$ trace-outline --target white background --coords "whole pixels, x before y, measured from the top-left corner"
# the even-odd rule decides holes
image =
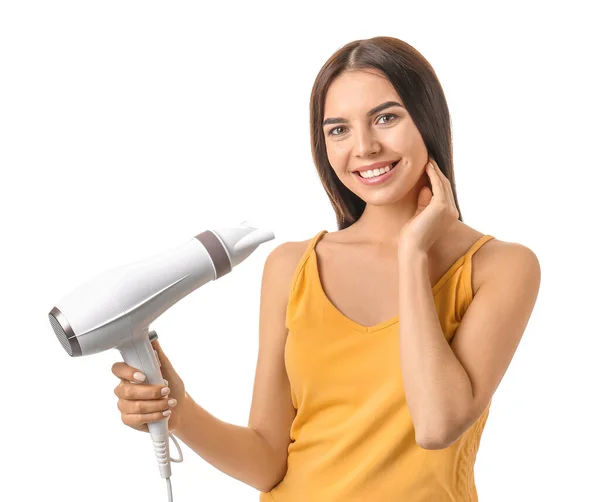
[[[309,96],[314,79],[327,57],[349,41],[381,35],[398,37],[416,47],[433,66],[444,88],[452,116],[457,192],[465,223],[482,232],[532,248],[541,262],[543,284],[524,337],[495,397],[474,469],[480,501],[600,500],[598,482],[598,306],[598,192],[599,82],[597,66],[597,28],[589,2],[488,4],[451,2],[261,2],[51,1],[0,3],[0,98],[2,359],[4,387],[1,409],[3,458],[0,500],[167,501],[165,481],[159,476],[149,437],[122,424],[113,391],[118,382],[110,367],[121,358],[117,351],[70,359],[57,340],[46,315],[59,299],[100,271],[143,258],[183,242],[204,230],[249,220],[274,232],[276,239],[262,245],[229,275],[193,292],[153,323],[164,349],[199,404],[224,421],[247,426],[257,353],[260,283],[265,256],[283,241],[308,239],[322,229],[336,231],[335,217],[311,160],[309,137]],[[185,462],[172,465],[174,501],[258,501],[258,491],[215,469],[181,442]]]

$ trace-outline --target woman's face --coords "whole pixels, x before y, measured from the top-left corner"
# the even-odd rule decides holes
[[[427,175],[424,170],[428,159],[428,152],[418,130],[392,85],[382,73],[373,70],[344,72],[332,82],[325,99],[323,132],[325,137],[328,159],[340,181],[350,190],[367,203],[378,205],[393,203],[404,197],[419,182],[426,185]],[[397,165],[380,181],[375,178],[361,181],[356,170],[382,162],[387,165],[398,161]],[[389,102],[399,103],[389,106]]]

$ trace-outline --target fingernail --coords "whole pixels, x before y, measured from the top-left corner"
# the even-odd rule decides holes
[[[166,387],[161,389],[161,395],[166,396],[168,393],[169,395],[170,389],[167,387]]]
[[[137,381],[142,382],[146,379],[146,378],[144,374],[140,372],[135,372],[133,375],[133,376]]]

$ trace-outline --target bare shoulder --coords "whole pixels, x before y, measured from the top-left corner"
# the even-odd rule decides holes
[[[539,276],[540,272],[540,264],[535,252],[523,244],[516,242],[506,241],[496,238],[494,238],[485,243],[472,257],[472,274],[473,290],[475,294],[481,285],[488,280],[507,273],[511,274],[516,270],[526,270]],[[478,232],[472,238],[473,242],[478,238],[486,234]]]
[[[299,263],[310,242],[311,238],[303,241],[289,241],[281,243],[272,250],[268,256],[265,263],[265,271],[270,270],[280,278],[280,285],[284,291],[288,291],[291,285],[292,278]]]
[[[268,259],[276,261],[281,265],[288,261],[295,261],[295,258],[300,259],[312,239],[308,239],[303,241],[289,241],[281,243],[273,249],[269,255]]]

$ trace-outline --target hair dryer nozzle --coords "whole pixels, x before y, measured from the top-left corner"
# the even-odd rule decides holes
[[[249,222],[245,221],[238,227],[219,228],[209,231],[216,236],[226,253],[230,265],[230,269],[244,261],[259,245],[275,238],[274,233],[268,230],[259,229],[249,224]]]

